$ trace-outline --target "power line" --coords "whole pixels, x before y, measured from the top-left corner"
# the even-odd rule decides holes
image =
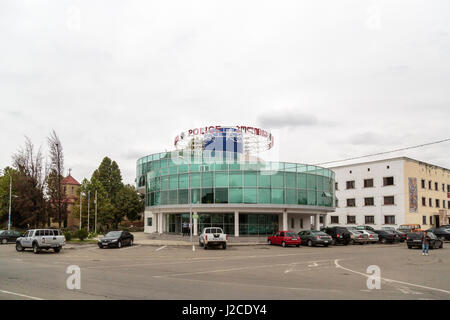
[[[450,138],[446,138],[448,139],[445,139],[428,143],[402,148],[389,151],[382,152],[371,154],[355,157],[338,160],[331,161],[320,163],[314,164],[317,165],[323,165],[332,163],[341,162],[359,159],[369,157],[375,156],[392,153],[400,151],[408,150],[427,146],[435,144],[437,144],[445,142],[450,141]]]

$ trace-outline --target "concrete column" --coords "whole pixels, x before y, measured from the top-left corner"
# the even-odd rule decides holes
[[[240,212],[236,211],[234,213],[234,228],[235,232],[234,236],[236,237],[239,237],[239,213]]]
[[[328,224],[327,223],[328,216],[329,215],[325,214],[323,216],[323,226],[326,227],[327,227]]]
[[[287,231],[288,229],[288,216],[286,208],[283,212],[282,219],[283,229],[281,230]]]
[[[159,213],[158,214],[158,231],[159,233],[163,233],[162,228],[163,213],[161,212]]]
[[[197,218],[193,218],[193,235],[196,236],[198,235],[198,220]],[[192,212],[193,216],[197,215],[197,212],[195,211]]]
[[[317,214],[313,217],[315,217],[314,228],[316,230],[320,230],[320,216],[321,215]]]
[[[163,213],[161,215],[161,233],[164,233],[165,232],[166,220],[166,215],[167,214]]]

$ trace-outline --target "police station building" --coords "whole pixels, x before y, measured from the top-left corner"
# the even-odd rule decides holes
[[[175,151],[158,153],[140,158],[137,162],[137,178],[138,190],[145,195],[146,206],[145,213],[145,233],[167,233],[178,234],[182,232],[183,224],[188,223],[192,216],[193,234],[197,235],[206,227],[216,226],[223,228],[224,232],[232,236],[268,236],[276,230],[292,230],[297,231],[313,227],[317,229],[325,222],[327,213],[334,211],[334,185],[335,177],[333,171],[317,166],[295,163],[263,161],[260,155],[272,147],[274,143],[273,135],[263,129],[244,126],[226,127],[218,126],[191,129],[175,137]]]

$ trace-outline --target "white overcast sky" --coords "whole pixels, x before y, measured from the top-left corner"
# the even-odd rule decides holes
[[[273,130],[281,160],[308,163],[315,163],[372,153],[449,138],[450,108],[450,0],[365,1],[361,0],[261,1],[166,0],[162,1],[62,0],[45,1],[1,0],[0,5],[0,168],[11,165],[11,156],[24,142],[25,135],[46,152],[46,138],[54,128],[63,143],[66,169],[72,168],[72,175],[79,180],[89,177],[105,155],[118,162],[126,183],[134,183],[136,158],[172,148],[174,137],[182,130],[205,125],[239,125],[258,126]],[[393,153],[387,157],[408,156],[450,168],[450,142],[413,151]]]

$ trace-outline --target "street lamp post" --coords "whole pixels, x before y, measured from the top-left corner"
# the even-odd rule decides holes
[[[8,226],[8,230],[10,230],[11,224],[11,214],[12,198],[12,177],[10,173],[10,187],[9,204],[9,209]]]

